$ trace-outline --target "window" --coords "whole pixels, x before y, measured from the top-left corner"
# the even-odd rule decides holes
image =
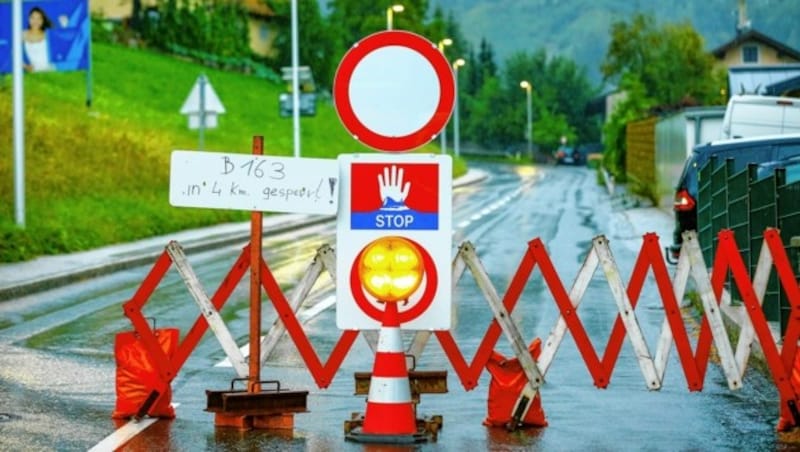
[[[758,63],[758,47],[754,45],[749,45],[742,48],[742,61],[745,63]]]

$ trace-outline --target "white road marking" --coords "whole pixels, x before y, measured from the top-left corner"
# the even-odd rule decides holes
[[[99,452],[114,451],[120,448],[134,437],[159,420],[159,418],[152,418],[148,417],[138,420],[132,419],[90,449],[89,452]],[[172,403],[173,408],[176,408],[181,404],[177,403]]]

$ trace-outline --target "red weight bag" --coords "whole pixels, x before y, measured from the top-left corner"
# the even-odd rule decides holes
[[[798,427],[793,414],[785,400],[781,400],[780,417],[776,429],[779,432],[786,432]],[[800,353],[795,354],[795,360],[792,369],[790,381],[795,391],[800,390]]]
[[[527,384],[527,379],[517,358],[509,359],[494,350],[486,366],[491,376],[487,405],[488,413],[483,425],[494,427],[507,426],[512,420],[514,410],[523,388]],[[541,404],[540,392],[537,394],[533,401],[529,402],[530,406],[526,415],[520,422],[524,426],[531,426],[542,427],[548,425]],[[537,337],[530,345],[528,349],[534,358],[538,359],[541,352],[541,340]]]
[[[117,334],[115,340],[116,378],[116,406],[112,415],[113,419],[141,418],[147,415],[152,417],[169,418],[175,418],[174,409],[171,405],[171,390],[170,381],[163,381],[154,365],[148,352],[138,333],[132,331]],[[175,328],[164,328],[155,330],[155,335],[162,350],[169,359],[176,351],[179,339],[179,330]]]

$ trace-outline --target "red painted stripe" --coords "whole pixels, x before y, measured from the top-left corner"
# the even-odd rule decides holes
[[[416,433],[416,422],[411,402],[398,404],[394,404],[367,402],[362,431],[369,434],[404,435],[412,434]]]
[[[380,352],[375,354],[375,361],[373,371],[373,376],[386,377],[403,377],[408,378],[405,357],[403,353],[385,352]]]

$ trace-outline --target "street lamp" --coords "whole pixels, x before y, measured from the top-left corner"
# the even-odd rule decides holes
[[[458,69],[465,64],[465,60],[462,58],[458,58],[453,64],[455,74],[454,78],[455,84],[455,106],[454,104],[455,111],[454,134],[454,152],[456,157],[459,157],[460,153],[459,123],[459,103],[458,80]]]
[[[441,134],[441,154],[447,154],[446,136],[446,122],[442,129]],[[452,45],[453,41],[449,38],[444,38],[438,42],[437,46],[440,52],[445,53],[445,46]]]
[[[528,142],[528,155],[532,157],[532,112],[531,97],[532,85],[526,80],[524,80],[520,83],[520,87],[526,90],[527,104],[527,119],[526,134]],[[517,159],[519,159],[519,153],[517,153]]]
[[[387,18],[387,29],[392,31],[393,25],[393,13],[396,12],[398,13],[404,11],[404,6],[401,4],[395,4],[387,8],[386,12]]]

